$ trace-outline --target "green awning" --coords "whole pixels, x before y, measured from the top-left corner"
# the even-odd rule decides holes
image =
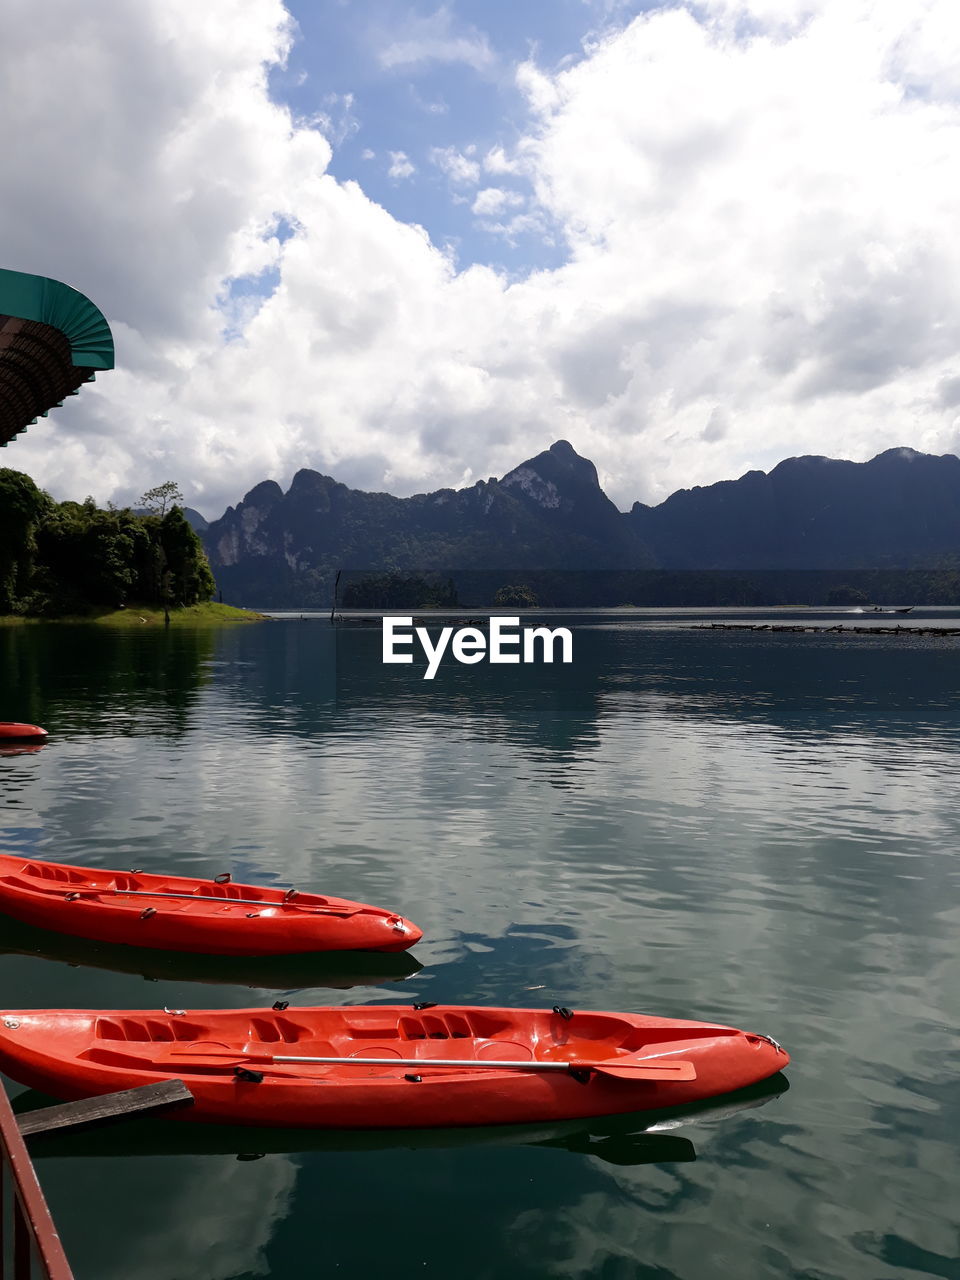
[[[115,359],[113,338],[108,323],[98,308],[84,295],[72,287],[48,278],[0,268],[0,314],[14,316],[48,325],[62,332],[70,344],[72,364],[76,367],[98,370],[113,369]]]

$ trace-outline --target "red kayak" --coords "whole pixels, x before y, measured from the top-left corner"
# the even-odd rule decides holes
[[[233,883],[227,873],[212,880],[86,868],[0,855],[0,911],[28,924],[89,940],[208,955],[247,956],[285,955],[344,950],[403,951],[420,941],[423,932],[406,918],[379,907],[311,893]]]
[[[23,723],[7,722],[0,722],[0,742],[6,740],[16,742],[22,742],[48,738],[48,734],[46,730],[40,727]]]
[[[195,1097],[193,1106],[171,1114],[196,1121],[295,1128],[404,1128],[537,1123],[691,1105],[762,1081],[787,1066],[789,1055],[770,1038],[716,1025],[620,1013],[395,1005],[277,1010],[162,1011],[10,1011],[0,1014],[0,1069],[19,1082],[59,1098],[73,1100],[181,1078]]]

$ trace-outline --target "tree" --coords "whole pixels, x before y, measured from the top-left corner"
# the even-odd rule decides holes
[[[160,532],[160,543],[163,553],[163,576],[161,586],[161,600],[165,608],[171,603],[187,607],[209,599],[215,590],[215,582],[201,542],[178,506],[173,506],[161,521]]]
[[[537,596],[527,584],[511,584],[498,589],[493,598],[493,606],[504,607],[537,607],[539,603]]]
[[[36,536],[44,518],[53,505],[51,499],[36,486],[30,477],[11,469],[0,469],[0,614],[22,611],[31,592],[37,546]]]
[[[89,500],[83,503],[67,502],[53,505],[37,535],[39,565],[36,577],[36,598],[31,607],[48,613],[85,612],[90,606],[117,607],[133,600],[148,599],[153,552],[148,520],[135,515],[129,510],[101,511]]]
[[[162,519],[170,509],[179,504],[183,504],[183,495],[175,481],[167,481],[149,490],[143,494],[139,501],[139,507],[152,515],[156,515]]]

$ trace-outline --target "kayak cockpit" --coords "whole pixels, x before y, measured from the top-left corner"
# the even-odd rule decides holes
[[[210,1043],[229,1047],[238,1057],[269,1051],[344,1057],[389,1055],[404,1058],[457,1058],[532,1060],[548,1062],[625,1057],[667,1041],[693,1048],[701,1040],[741,1034],[730,1029],[693,1024],[688,1027],[639,1027],[630,1018],[588,1013],[575,1015],[574,1026],[548,1011],[520,1011],[459,1008],[423,1011],[386,1007],[355,1008],[346,1010],[260,1011],[154,1015],[113,1013],[91,1019],[87,1040],[97,1058],[100,1044],[115,1051],[123,1041],[137,1057],[145,1055],[158,1062],[172,1054],[203,1059]]]

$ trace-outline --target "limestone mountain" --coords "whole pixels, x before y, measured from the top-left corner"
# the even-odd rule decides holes
[[[960,552],[960,457],[926,455],[907,448],[892,448],[862,464],[812,455],[786,459],[767,473],[752,470],[736,480],[676,492],[655,508],[636,503],[627,517],[637,536],[650,545],[660,567],[691,569],[774,569],[785,570],[935,567]]]
[[[203,539],[220,586],[229,599],[249,604],[303,606],[326,603],[336,569],[383,571],[412,570],[452,573],[462,570],[587,570],[599,563],[610,568],[652,567],[654,562],[626,518],[601,490],[595,467],[562,440],[499,479],[492,478],[461,490],[444,489],[407,498],[355,490],[315,471],[299,470],[286,494],[273,480],[259,484],[204,531]]]
[[[488,571],[505,582],[526,571],[556,574],[566,571],[695,570],[840,570],[944,567],[960,560],[960,458],[891,448],[865,464],[810,456],[787,459],[767,473],[752,470],[736,480],[676,492],[656,507],[637,504],[622,514],[601,490],[594,465],[562,440],[504,475],[461,490],[446,489],[405,498],[355,490],[315,471],[300,470],[286,493],[275,481],[263,481],[201,533],[220,588],[231,602],[264,607],[307,607],[328,604],[335,570],[414,571],[454,576]],[[644,598],[618,578],[609,585],[609,602]],[[575,602],[587,602],[582,589]]]

